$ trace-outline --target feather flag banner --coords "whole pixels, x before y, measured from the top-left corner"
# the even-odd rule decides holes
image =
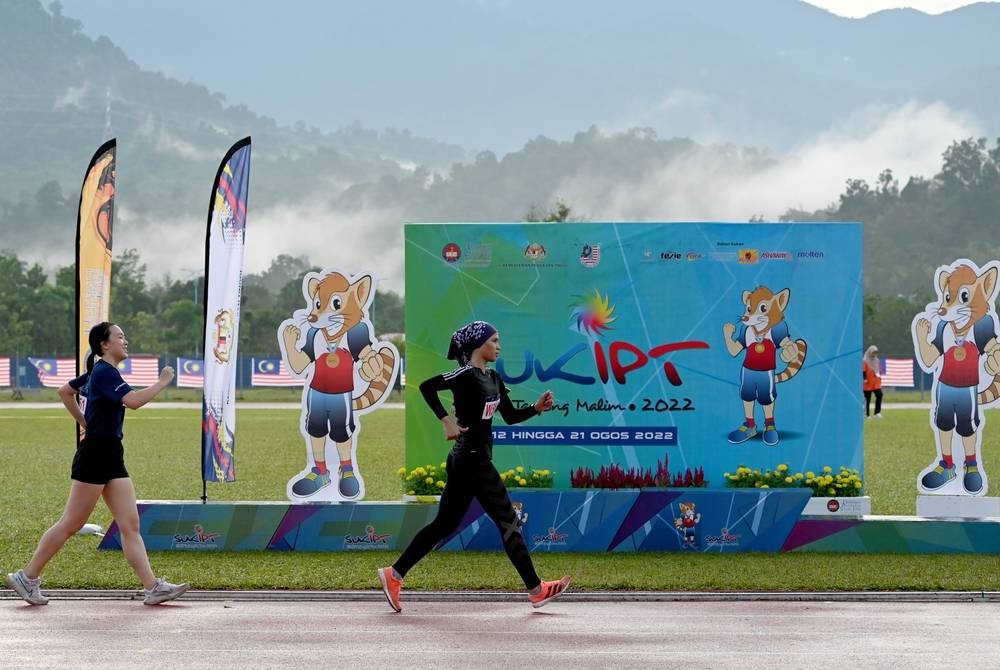
[[[233,145],[222,160],[214,183],[209,207],[206,243],[205,293],[204,386],[202,420],[202,470],[204,482],[235,481],[235,390],[240,300],[244,262],[245,232],[251,150],[251,142],[248,136]]]
[[[78,214],[76,244],[76,315],[77,333],[76,342],[77,354],[76,373],[81,374],[85,370],[86,358],[89,350],[88,339],[89,330],[98,323],[108,320],[111,286],[113,216],[114,211],[116,139],[111,139],[96,150],[87,168],[81,190]]]

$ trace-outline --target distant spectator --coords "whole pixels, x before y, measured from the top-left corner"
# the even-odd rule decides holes
[[[883,396],[878,347],[872,344],[865,352],[863,360],[863,387],[865,403],[866,418],[870,418],[871,399],[874,394],[875,400],[874,417],[882,419],[881,409]]]

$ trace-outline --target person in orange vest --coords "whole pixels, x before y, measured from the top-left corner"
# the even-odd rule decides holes
[[[871,397],[875,396],[875,408],[874,417],[882,419],[881,409],[883,394],[881,389],[882,383],[878,353],[878,348],[871,344],[865,352],[863,360],[863,389],[865,401],[866,418],[870,418]]]

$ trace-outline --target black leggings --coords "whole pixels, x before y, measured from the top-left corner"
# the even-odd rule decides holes
[[[528,589],[532,589],[541,584],[522,536],[510,498],[497,470],[490,460],[473,455],[457,455],[449,453],[446,464],[448,479],[442,494],[437,515],[432,521],[418,532],[392,567],[403,576],[421,559],[458,528],[473,499],[477,499],[485,512],[494,522],[500,530],[505,551]]]
[[[873,391],[864,391],[864,395],[866,404],[866,416],[869,416],[871,399],[873,392],[875,396],[875,413],[880,415],[883,395],[882,389],[877,389]]]

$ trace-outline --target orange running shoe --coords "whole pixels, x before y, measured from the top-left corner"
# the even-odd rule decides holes
[[[388,602],[395,612],[401,612],[400,595],[403,580],[395,577],[393,567],[382,567],[378,571],[379,578],[381,582],[383,591],[386,597]]]
[[[557,581],[541,581],[539,593],[535,594],[528,593],[533,608],[537,608],[541,607],[564,592],[570,583],[570,576],[565,576]]]

